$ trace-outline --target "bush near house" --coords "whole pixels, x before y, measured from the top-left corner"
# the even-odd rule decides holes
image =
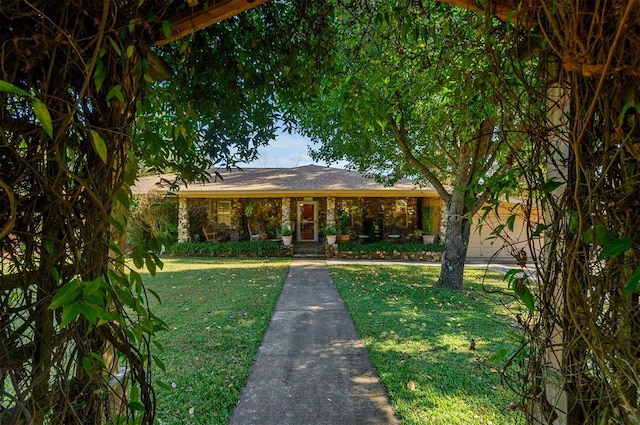
[[[167,251],[167,254],[179,256],[199,256],[222,257],[291,257],[291,249],[283,249],[282,243],[274,241],[264,241],[260,242],[250,241],[243,242],[209,243],[197,242],[178,243],[170,246]]]
[[[240,242],[212,243],[199,242],[177,243],[170,246],[167,250],[167,255],[200,257],[204,256],[217,257],[291,257],[294,251],[290,248],[284,246],[278,241],[264,241],[260,242],[250,241]],[[442,252],[443,244],[437,243],[426,245],[419,243],[410,243],[378,242],[365,244],[351,243],[338,243],[338,249],[342,252],[365,253],[387,253],[436,252]]]
[[[165,244],[177,243],[178,206],[176,199],[167,199],[164,194],[153,192],[149,193],[135,197],[132,204],[127,224],[127,244],[130,246],[141,246],[145,248],[149,248],[149,241],[152,239],[162,238]]]
[[[401,243],[381,241],[382,242],[376,242],[363,244],[352,242],[342,242],[338,243],[338,248],[340,251],[361,252],[386,252],[390,253],[395,252],[422,252],[426,251],[433,252],[442,252],[444,248],[444,245],[440,243],[434,243],[426,245],[422,243],[415,243],[411,242],[407,243]]]

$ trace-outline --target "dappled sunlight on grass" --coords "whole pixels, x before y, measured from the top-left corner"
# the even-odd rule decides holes
[[[164,259],[165,267],[154,277],[144,274],[145,285],[159,293],[161,304],[152,298],[152,311],[167,323],[169,330],[160,333],[157,339],[165,348],[164,352],[156,354],[167,370],[165,374],[156,368],[155,377],[158,398],[157,424],[226,424],[239,396],[267,327],[290,265],[290,260],[200,259],[171,258]]]
[[[229,258],[195,257],[165,257],[160,259],[164,264],[162,269],[158,269],[158,273],[177,272],[181,271],[202,272],[209,270],[223,270],[225,275],[233,274],[235,270],[253,269],[264,270],[269,267],[274,266],[289,265],[292,260],[288,258],[260,259]],[[135,270],[140,273],[147,273],[146,270]]]
[[[489,294],[483,290],[482,284],[498,293],[504,286],[498,275],[493,274],[483,281],[483,271],[473,270],[466,275],[466,291],[454,291],[432,287],[440,271],[436,268],[401,266],[380,266],[342,265],[329,268],[352,316],[403,424],[499,424],[508,425],[524,423],[516,412],[505,412],[506,407],[518,398],[502,386],[496,370],[487,365],[486,359],[501,348],[513,344],[507,335],[512,329],[512,316],[503,304],[512,301],[509,297],[498,294]]]

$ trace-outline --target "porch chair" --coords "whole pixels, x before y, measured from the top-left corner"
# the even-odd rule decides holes
[[[260,241],[264,240],[264,233],[265,233],[261,226],[258,230],[258,233],[253,233],[250,220],[247,220],[247,224],[248,230],[250,237],[250,241]]]
[[[210,221],[206,225],[202,227],[204,237],[207,242],[216,241],[218,236],[218,228],[217,223]]]

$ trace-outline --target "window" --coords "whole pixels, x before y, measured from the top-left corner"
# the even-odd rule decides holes
[[[231,201],[217,201],[217,222],[220,227],[231,227]]]
[[[395,226],[403,227],[407,227],[407,200],[396,200],[394,211],[393,213],[394,223]]]

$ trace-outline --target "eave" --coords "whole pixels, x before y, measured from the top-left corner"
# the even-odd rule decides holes
[[[177,12],[167,18],[171,28],[171,37],[167,38],[163,33],[159,34],[153,45],[159,46],[190,35],[195,32],[202,29],[247,10],[265,3],[270,0],[222,0],[210,4],[196,0],[189,2],[196,5],[183,11]]]
[[[301,190],[279,191],[225,191],[197,190],[179,191],[173,194],[181,198],[203,198],[218,199],[241,198],[322,198],[330,197],[339,198],[374,197],[386,198],[405,197],[437,197],[439,196],[435,190],[431,189],[399,190],[388,189],[390,190],[318,190],[312,191]]]

